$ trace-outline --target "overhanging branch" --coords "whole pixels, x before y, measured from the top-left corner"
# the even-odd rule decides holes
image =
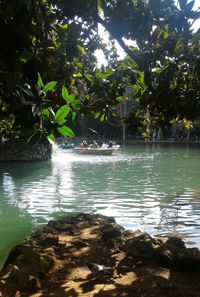
[[[145,60],[136,53],[130,50],[128,46],[126,46],[126,45],[120,36],[116,35],[110,27],[108,23],[106,23],[97,13],[95,17],[95,18],[97,21],[99,23],[108,31],[119,44],[121,47],[126,53],[128,55],[136,62],[141,69],[142,70],[144,70],[148,68],[148,65]]]

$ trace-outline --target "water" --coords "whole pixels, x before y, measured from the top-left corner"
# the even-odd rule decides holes
[[[58,218],[67,213],[74,214],[79,212],[98,213],[115,217],[117,222],[129,229],[139,228],[153,235],[166,235],[179,233],[186,241],[188,245],[193,244],[200,246],[200,185],[199,181],[200,147],[148,145],[138,145],[120,150],[115,156],[80,156],[68,151],[58,152],[54,155],[52,161],[44,163],[16,163],[0,164],[0,236],[1,240],[0,251],[0,264],[1,266],[11,248],[22,241],[25,237],[37,228],[51,219]]]

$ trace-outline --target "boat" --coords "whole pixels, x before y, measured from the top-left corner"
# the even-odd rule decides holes
[[[75,153],[83,155],[112,155],[115,151],[114,149],[110,148],[92,148],[89,147],[85,148],[75,148],[74,151]]]
[[[74,143],[68,142],[70,143],[65,142],[59,145],[61,146],[58,146],[62,149],[73,149],[74,147]]]

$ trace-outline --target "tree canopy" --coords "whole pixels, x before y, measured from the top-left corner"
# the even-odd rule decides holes
[[[195,120],[200,114],[199,88],[200,82],[200,30],[194,31],[191,26],[200,16],[200,11],[193,9],[195,1],[179,0],[178,4],[171,0],[109,0],[70,0],[66,1],[54,0],[1,0],[0,5],[0,32],[1,36],[0,51],[0,129],[2,137],[11,137],[17,135],[38,140],[41,136],[62,134],[66,136],[72,136],[73,132],[66,124],[66,120],[73,123],[78,114],[90,114],[104,122],[114,115],[114,107],[121,102],[127,100],[126,92],[127,88],[132,89],[134,103],[131,118],[145,120],[145,115],[148,107],[152,121],[161,126],[169,125],[171,120]],[[102,49],[108,61],[108,65],[98,68],[95,53],[95,49]],[[98,24],[102,24],[111,37],[108,46],[98,33]],[[119,62],[114,40],[118,42],[128,56],[123,60]],[[128,47],[128,41],[132,41],[132,45]]]

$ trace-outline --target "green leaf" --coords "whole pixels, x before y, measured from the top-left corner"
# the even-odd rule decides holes
[[[68,95],[67,101],[71,103],[73,103],[75,98],[76,97],[72,94]]]
[[[55,138],[53,134],[50,134],[50,136],[49,134],[47,138],[50,140],[55,140]]]
[[[91,75],[87,74],[85,76],[87,80],[91,82],[92,84],[93,82]]]
[[[73,102],[73,104],[77,105],[81,103],[82,102],[78,99],[74,99]]]
[[[86,55],[84,47],[80,46],[82,45],[77,44],[76,46],[81,54],[84,55]]]
[[[56,112],[54,120],[57,124],[62,125],[64,123],[65,119],[68,114],[70,110],[69,106],[67,105],[62,106],[57,112]]]
[[[120,102],[124,101],[124,97],[123,96],[120,96],[116,97],[116,99],[119,103]]]
[[[77,114],[75,112],[72,112],[72,121],[74,124]]]
[[[41,114],[42,114],[44,117],[49,118],[50,112],[48,108],[44,109],[43,109]]]
[[[68,98],[69,94],[67,89],[64,85],[62,88],[62,95],[63,99],[68,100]]]
[[[96,70],[95,77],[98,79],[103,78],[103,73],[102,73],[98,70]]]
[[[100,122],[103,122],[105,119],[105,114],[103,114],[100,119]]]
[[[74,133],[73,132],[70,128],[66,126],[61,126],[63,127],[58,128],[58,132],[64,136],[74,137]]]
[[[98,13],[100,13],[102,4],[101,2],[103,2],[101,0],[97,0],[97,9]]]
[[[19,60],[25,64],[27,61],[27,59],[23,58],[22,58]]]
[[[62,24],[62,28],[65,30],[67,30],[68,26],[68,24],[64,24],[63,26]]]
[[[99,118],[100,114],[100,112],[97,112],[94,114],[94,118],[97,119]]]
[[[79,72],[74,76],[78,77],[82,77],[82,74]]]
[[[37,84],[40,89],[44,87],[44,84],[41,77],[40,73],[38,71],[38,79]]]
[[[44,86],[44,91],[46,92],[54,90],[57,83],[56,81],[52,81],[48,83]]]
[[[163,31],[164,34],[163,35],[164,39],[167,39],[169,35],[168,31],[169,33],[169,25],[165,25],[164,28],[164,33]]]

